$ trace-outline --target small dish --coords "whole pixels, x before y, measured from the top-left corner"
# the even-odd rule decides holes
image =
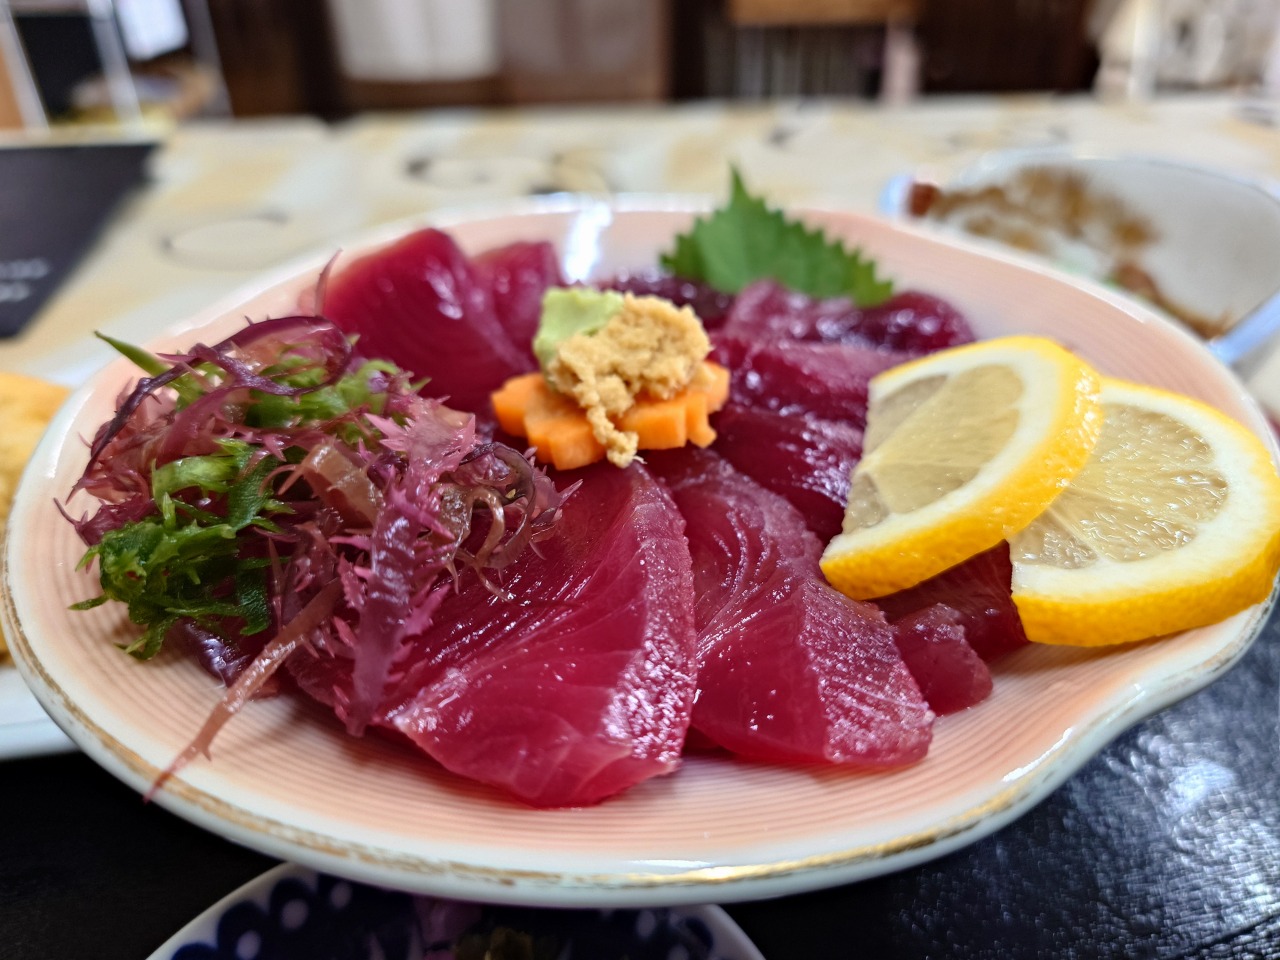
[[[1156,157],[1108,155],[1058,149],[997,151],[951,174],[920,172],[895,179],[881,197],[886,211],[1041,257],[1066,270],[1127,289],[1175,316],[1186,315],[1187,324],[1207,339],[1226,331],[1280,288],[1280,194],[1274,185],[1206,167]],[[1140,289],[1130,286],[1123,274],[1126,268],[1149,281]]]
[[[604,960],[666,960],[676,956],[692,960],[764,960],[761,954],[722,909],[712,906],[634,910],[552,910],[495,906],[413,895],[354,883],[286,863],[271,870],[216,903],[158,948],[148,960],[213,960],[231,956],[247,960],[310,960],[322,956],[331,960],[448,960],[456,955],[452,948],[461,938],[484,944],[497,928],[499,937],[515,934],[544,949],[538,956],[580,956]]]
[[[951,171],[920,171],[894,177],[881,193],[880,211],[1038,258],[1063,270],[1121,289],[1187,326],[1207,342],[1212,353],[1239,372],[1274,418],[1280,418],[1280,389],[1275,386],[1280,359],[1275,348],[1280,329],[1280,186],[1266,181],[1160,157],[1112,155],[1060,148],[995,151],[968,167]]]
[[[1141,718],[1211,682],[1241,656],[1264,622],[1268,607],[1260,604],[1221,623],[1162,640],[1103,651],[1040,646],[1023,649],[995,666],[995,694],[977,708],[940,719],[929,757],[911,768],[876,774],[743,763],[717,756],[691,756],[674,776],[657,778],[593,808],[531,811],[486,787],[449,776],[400,744],[376,737],[351,740],[325,708],[290,697],[254,702],[222,732],[211,760],[193,763],[155,795],[155,802],[246,847],[356,880],[419,892],[497,902],[558,906],[633,906],[757,899],[850,882],[941,856],[997,829],[1045,797],[1112,738]],[[142,792],[194,734],[219,694],[215,683],[193,662],[171,655],[140,665],[115,647],[131,630],[121,611],[109,605],[78,612],[67,608],[93,592],[93,581],[75,569],[83,548],[51,499],[72,486],[88,455],[81,439],[112,413],[120,388],[136,374],[124,360],[101,371],[64,409],[42,441],[18,491],[1,578],[4,624],[23,674],[46,708],[93,759]],[[1265,420],[1238,381],[1190,334],[1111,290],[938,234],[849,213],[806,211],[806,219],[875,256],[889,277],[949,298],[985,336],[1019,332],[1054,336],[1104,371],[1195,395],[1238,419],[1273,445]],[[687,200],[643,198],[609,202],[555,198],[517,208],[435,220],[472,253],[515,240],[551,239],[573,279],[650,266],[699,208]],[[326,252],[264,280],[151,344],[158,352],[225,335],[245,320],[292,310],[329,257]],[[348,257],[373,249],[410,228],[403,224],[347,246]]]

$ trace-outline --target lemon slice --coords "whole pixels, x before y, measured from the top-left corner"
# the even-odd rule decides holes
[[[854,598],[867,599],[905,589],[999,543],[1034,520],[1084,465],[1100,431],[1099,378],[1092,368],[1050,340],[1023,336],[989,340],[933,354],[881,373],[871,381],[863,457],[854,471],[843,528],[823,552],[822,569],[832,585]]]
[[[1280,478],[1265,446],[1253,433],[1220,412],[1188,397],[1107,378],[1103,387],[1104,427],[1092,458],[1041,518],[1011,539],[1014,599],[1029,638],[1038,642],[1094,646],[1138,640],[1216,622],[1268,597],[1280,564]]]

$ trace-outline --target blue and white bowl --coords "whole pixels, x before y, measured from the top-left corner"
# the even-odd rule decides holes
[[[530,935],[542,955],[560,960],[764,960],[756,949],[722,909],[710,906],[616,910],[567,910],[488,905],[404,893],[356,883],[287,864],[271,870],[214,905],[159,948],[149,960],[451,960],[457,942],[465,936],[484,937],[497,927]]]

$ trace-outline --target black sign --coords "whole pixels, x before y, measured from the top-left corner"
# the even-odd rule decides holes
[[[144,178],[144,162],[155,143],[128,143],[13,147],[0,149],[0,337],[12,337],[23,329],[91,245],[121,198]]]

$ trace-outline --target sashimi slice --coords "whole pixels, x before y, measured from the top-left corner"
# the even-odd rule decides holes
[[[388,247],[368,255],[343,268],[328,280],[322,306],[325,315],[347,333],[359,335],[359,349],[364,356],[388,359],[422,377],[431,378],[423,393],[448,399],[451,407],[487,414],[489,394],[509,377],[530,369],[523,347],[517,347],[495,315],[492,297],[476,268],[446,233],[432,229],[415,232]]]
[[[625,471],[606,464],[580,472],[583,483],[566,501],[555,534],[504,571],[501,598],[469,574],[440,606],[428,631],[408,641],[400,679],[388,690],[374,723],[398,730],[450,771],[503,789],[533,806],[554,807],[593,804],[648,778],[676,770],[691,712],[695,678],[692,568],[681,517],[665,490],[638,465]],[[350,671],[342,660],[296,656],[289,665],[303,690],[340,709],[350,696]]]
[[[809,415],[842,422],[859,429],[865,428],[869,381],[876,374],[908,359],[910,355],[849,344],[780,340],[763,342],[716,334],[712,359],[731,370],[731,400],[745,406],[758,407],[786,414]]]
[[[966,318],[949,302],[921,291],[909,290],[896,294],[882,304],[863,309],[848,333],[888,349],[919,354],[927,353],[971,342],[976,338]]]
[[[538,327],[543,296],[549,287],[565,285],[556,249],[549,241],[517,242],[482,253],[474,259],[474,265],[481,283],[489,293],[495,316],[513,344],[520,348],[528,369],[536,367],[537,362],[532,350],[532,343]]]
[[[818,299],[790,291],[772,281],[758,281],[744,289],[737,297],[722,329],[726,335],[761,340],[785,339],[847,342],[914,354],[926,353],[973,341],[974,333],[965,318],[952,306],[939,298],[917,291],[905,291],[874,307],[860,309],[844,298]]]
[[[862,431],[851,424],[809,416],[792,416],[730,402],[713,420],[718,436],[714,448],[737,469],[764,487],[786,499],[799,510],[810,530],[824,543],[840,531],[851,483],[850,475],[862,452]]]
[[[961,615],[955,610],[943,604],[934,604],[907,616],[893,624],[893,635],[897,647],[930,707],[938,714],[954,713],[980,702],[990,695],[993,685],[990,673],[986,665],[966,640]]]
[[[770,761],[835,763],[866,767],[898,766],[923,758],[930,742],[932,716],[893,642],[892,632],[876,607],[845,598],[823,582],[818,565],[821,546],[792,506],[734,470],[714,453],[689,448],[651,457],[652,468],[667,484],[684,517],[693,562],[698,636],[698,690],[692,721],[697,732],[738,755]]]
[[[958,612],[967,643],[987,662],[1029,644],[1011,595],[1012,568],[1007,543],[1002,543],[911,588],[876,600],[876,604],[895,622],[938,603],[944,604]]]
[[[637,296],[656,296],[666,299],[679,306],[690,306],[708,331],[721,327],[734,300],[734,295],[718,291],[703,282],[679,278],[655,269],[621,273],[600,284],[601,288],[631,293]]]
[[[721,330],[724,335],[762,342],[782,339],[828,341],[839,340],[857,315],[857,308],[846,298],[818,299],[792,291],[771,280],[761,280],[748,285],[737,295]]]

